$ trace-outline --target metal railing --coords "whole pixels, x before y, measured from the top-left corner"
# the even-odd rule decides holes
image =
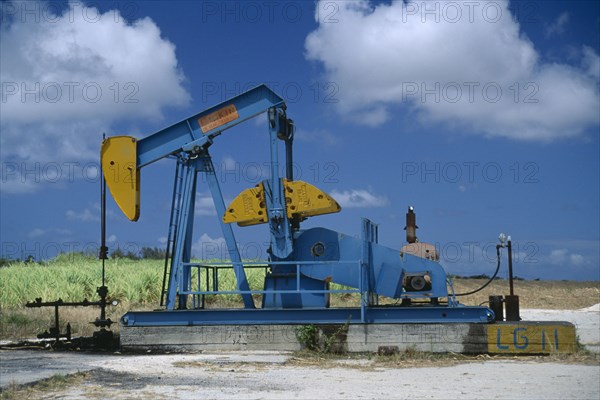
[[[190,290],[180,290],[179,295],[192,295],[192,307],[197,308],[205,308],[205,296],[216,295],[239,295],[248,294],[252,295],[281,294],[315,293],[324,294],[347,294],[358,293],[360,298],[361,308],[367,305],[368,293],[365,287],[366,278],[364,265],[361,260],[346,261],[265,261],[243,262],[244,269],[265,269],[265,277],[272,266],[291,266],[296,267],[288,271],[290,277],[294,277],[296,281],[295,289],[279,290],[219,290],[219,272],[223,270],[232,270],[234,264],[230,262],[182,263],[182,268],[188,269],[189,274],[180,274],[181,277],[188,275],[188,282],[180,282],[180,288],[186,287]],[[301,267],[311,265],[328,265],[336,267],[356,266],[360,282],[357,289],[301,289]]]

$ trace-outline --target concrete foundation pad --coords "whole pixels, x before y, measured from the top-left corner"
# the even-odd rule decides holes
[[[428,324],[367,324],[277,325],[215,325],[193,326],[121,326],[121,348],[126,351],[145,351],[149,350],[178,352],[256,350],[295,351],[304,347],[297,337],[311,340],[334,351],[356,352],[401,351],[409,349],[431,352],[483,353],[523,353],[534,354],[571,353],[577,349],[575,326],[567,322],[530,322],[522,321],[486,324],[460,323]]]

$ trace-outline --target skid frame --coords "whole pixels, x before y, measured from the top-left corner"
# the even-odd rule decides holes
[[[315,309],[225,309],[164,311],[130,311],[121,318],[122,325],[127,327],[140,326],[191,326],[214,325],[250,325],[273,324],[346,324],[401,323],[489,323],[493,321],[494,315],[492,311],[484,307],[456,306],[458,307],[428,306],[396,307],[377,306],[377,307]]]

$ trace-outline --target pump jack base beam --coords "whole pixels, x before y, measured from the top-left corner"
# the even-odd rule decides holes
[[[412,311],[413,307],[396,307],[392,308],[368,308],[369,323],[361,323],[360,309],[294,310],[210,310],[131,312],[125,314],[121,320],[121,347],[123,351],[138,351],[179,352],[260,350],[283,351],[296,351],[304,348],[298,339],[299,330],[305,325],[314,325],[317,329],[318,340],[332,342],[332,350],[342,352],[400,352],[410,349],[429,352],[532,354],[570,353],[577,351],[575,326],[567,322],[506,322],[484,323],[473,320],[477,309],[486,309],[482,307],[427,307],[432,314],[422,315],[423,310]],[[467,314],[461,317],[472,321],[460,321],[458,316],[447,314],[446,320],[432,318],[441,311],[460,309]]]
[[[466,322],[477,323],[487,323],[493,321],[494,315],[492,311],[484,307],[470,307],[466,306],[452,307],[428,306],[398,307],[382,306],[378,307],[361,308],[275,309],[213,309],[169,311],[130,311],[121,318],[122,325],[129,326],[156,326],[167,325],[171,326],[210,325],[232,325],[293,324],[308,324],[379,323],[436,323],[445,322],[462,323]]]

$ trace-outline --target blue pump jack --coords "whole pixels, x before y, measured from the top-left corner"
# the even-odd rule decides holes
[[[341,207],[330,195],[305,182],[293,179],[292,150],[295,128],[294,122],[287,117],[285,101],[263,84],[139,140],[129,136],[115,136],[104,139],[101,151],[101,162],[107,185],[117,204],[130,220],[137,221],[140,210],[140,169],[163,158],[175,159],[176,167],[161,300],[162,311],[129,311],[120,320],[126,326],[253,324],[417,323],[463,322],[486,323],[494,321],[494,313],[486,307],[462,306],[455,298],[451,284],[440,264],[434,247],[417,241],[414,211],[410,207],[407,217],[407,244],[400,251],[378,244],[378,226],[367,219],[362,219],[360,239],[325,228],[301,229],[301,222],[310,217],[340,211]],[[216,138],[228,129],[261,114],[266,114],[269,134],[270,158],[270,177],[241,193],[226,208],[209,151]],[[199,174],[211,193],[228,251],[229,263],[198,263],[191,260],[195,200]],[[234,222],[241,226],[268,224],[270,243],[267,261],[245,262],[241,258],[232,227]],[[243,309],[206,309],[205,295],[241,295]],[[335,293],[355,293],[360,299],[360,306],[330,308],[329,297]],[[264,268],[266,272],[263,289],[250,289],[245,271],[250,268]],[[219,271],[233,268],[236,279],[236,290],[220,291],[218,283]],[[280,176],[279,140],[285,143],[285,176]],[[398,300],[397,305],[379,305],[379,295]],[[330,283],[340,284],[342,289],[331,289]],[[263,299],[259,305],[255,304],[255,297]]]

